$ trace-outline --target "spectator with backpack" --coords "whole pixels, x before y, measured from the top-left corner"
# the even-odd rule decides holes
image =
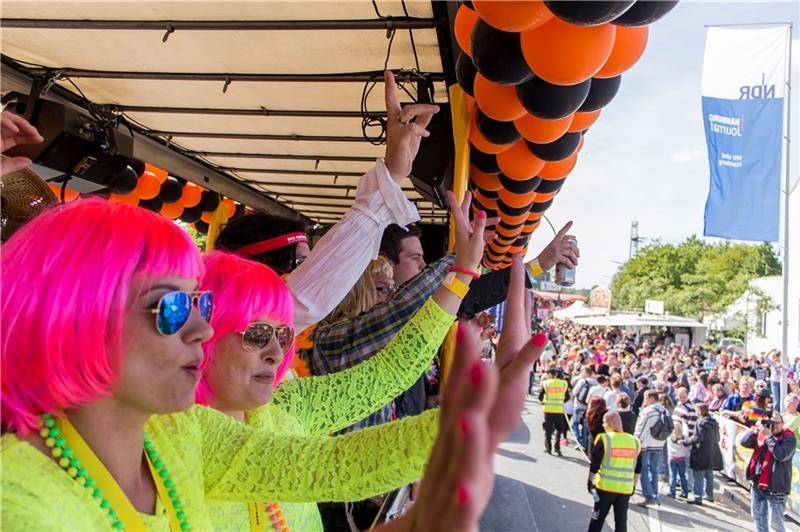
[[[641,485],[645,500],[636,504],[641,507],[647,507],[658,502],[658,489],[659,465],[662,459],[666,440],[672,433],[674,426],[670,414],[659,401],[659,393],[654,390],[650,390],[645,393],[643,408],[637,422],[634,435],[642,444],[642,462]]]
[[[689,504],[702,505],[704,486],[706,497],[709,502],[714,502],[713,479],[713,471],[723,469],[723,460],[719,445],[719,426],[717,422],[709,413],[708,405],[699,403],[694,407],[699,420],[694,435],[684,440],[685,445],[691,445],[690,466],[693,472],[693,500],[689,500]]]
[[[589,391],[597,383],[593,378],[593,371],[590,365],[585,365],[582,371],[582,375],[573,385],[571,393],[574,408],[572,420],[572,431],[578,443],[584,450],[588,450],[588,435],[589,431],[586,419],[586,415],[588,407]]]

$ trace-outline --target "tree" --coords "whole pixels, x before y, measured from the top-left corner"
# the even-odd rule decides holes
[[[612,282],[614,308],[629,309],[643,309],[646,299],[663,300],[667,311],[672,314],[697,317],[705,313],[722,311],[733,302],[747,289],[749,281],[753,278],[781,274],[781,264],[770,244],[751,245],[727,243],[707,244],[693,234],[678,246],[657,242],[644,247],[618,271]]]

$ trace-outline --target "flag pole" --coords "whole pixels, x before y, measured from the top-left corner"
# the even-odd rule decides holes
[[[790,147],[791,143],[790,136],[791,130],[790,126],[791,114],[791,70],[792,36],[793,24],[789,21],[788,26],[789,35],[787,43],[788,49],[787,62],[786,87],[787,91],[786,98],[786,134],[784,138],[785,154],[785,171],[784,210],[784,239],[783,270],[782,338],[781,361],[781,402],[785,403],[784,399],[787,395],[787,373],[785,368],[788,367],[789,327],[789,271],[790,249],[789,227],[790,215]],[[779,409],[782,413],[785,409],[781,403]]]

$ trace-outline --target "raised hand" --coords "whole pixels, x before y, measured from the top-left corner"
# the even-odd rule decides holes
[[[548,270],[558,263],[563,263],[573,269],[577,265],[580,254],[577,246],[574,242],[563,239],[573,225],[571,220],[559,231],[553,239],[542,251],[537,258],[539,264],[544,271]]]
[[[388,70],[384,72],[385,90],[385,100],[387,112],[387,143],[385,157],[385,164],[393,178],[398,184],[410,174],[413,161],[419,150],[421,139],[430,135],[426,128],[433,116],[439,109],[438,105],[424,104],[411,104],[404,107],[400,103],[398,90],[393,73]]]
[[[484,245],[484,233],[487,219],[485,212],[479,211],[474,220],[470,223],[469,218],[471,199],[471,192],[466,192],[460,207],[452,191],[447,191],[447,199],[454,221],[455,245],[456,256],[455,261],[458,266],[469,269],[471,271],[476,271],[483,255]]]
[[[43,138],[39,133],[37,129],[21,116],[4,110],[0,116],[0,152],[3,152],[16,146],[22,144],[43,142]],[[0,164],[0,175],[20,170],[30,166],[31,160],[26,157],[11,157],[3,160]]]

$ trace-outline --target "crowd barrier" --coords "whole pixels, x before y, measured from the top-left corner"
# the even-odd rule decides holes
[[[723,460],[723,468],[722,473],[747,489],[751,486],[745,477],[746,469],[753,451],[740,445],[743,436],[749,429],[745,426],[728,418],[714,414],[720,428],[720,444]],[[793,457],[792,478],[792,485],[787,504],[787,513],[794,519],[800,522],[800,452],[796,452]]]

